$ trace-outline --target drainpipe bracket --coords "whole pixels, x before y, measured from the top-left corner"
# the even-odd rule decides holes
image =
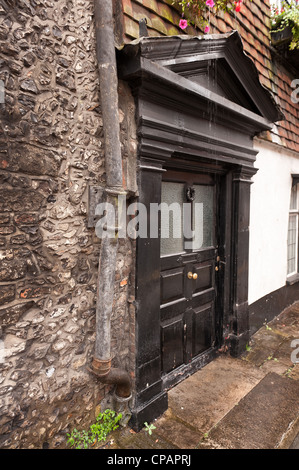
[[[99,204],[107,202],[107,197],[114,197],[116,198],[120,196],[127,196],[127,192],[123,188],[117,187],[110,188],[96,185],[90,185],[88,188],[88,213],[87,224],[88,228],[94,228],[96,225],[100,217],[99,215],[96,215],[96,209]]]

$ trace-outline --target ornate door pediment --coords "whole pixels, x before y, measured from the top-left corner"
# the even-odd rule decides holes
[[[214,153],[217,159],[222,158],[232,163],[252,164],[255,159],[256,153],[253,149],[252,139],[256,134],[272,128],[272,123],[284,118],[271,93],[260,83],[257,70],[253,62],[244,52],[241,39],[237,31],[229,34],[198,37],[188,36],[150,37],[141,38],[125,46],[119,53],[119,69],[120,77],[129,82],[136,96],[138,111],[138,121],[141,149],[140,155],[153,157],[157,154],[180,152],[192,148],[195,154],[204,155],[207,150]]]

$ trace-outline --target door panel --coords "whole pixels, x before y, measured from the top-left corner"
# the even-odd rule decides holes
[[[197,294],[194,294],[193,296],[191,305],[195,308],[209,302],[213,303],[215,300],[215,291],[214,287],[211,287],[211,288]]]
[[[193,357],[200,353],[204,351],[211,346],[211,342],[212,336],[211,337],[212,327],[212,304],[209,304],[194,310],[193,321]]]
[[[173,229],[175,224],[182,230],[181,238],[174,241],[174,237],[161,239],[161,304],[160,308],[161,326],[161,339],[162,373],[167,375],[184,364],[189,364],[198,356],[213,346],[215,339],[215,261],[217,253],[216,241],[217,233],[216,178],[212,175],[191,174],[186,172],[177,172],[172,170],[163,176],[161,202],[168,204],[178,203],[181,208],[181,218],[175,213],[167,222],[167,211],[161,214],[161,234],[165,234],[169,228]],[[193,229],[193,240],[189,237]],[[186,221],[190,224],[187,228]]]
[[[184,270],[181,266],[181,268],[177,268],[161,273],[161,304],[172,301],[183,296],[184,284]]]
[[[184,313],[188,305],[187,299],[183,298],[183,299],[176,300],[178,301],[168,303],[162,306],[160,312],[161,322],[168,321],[170,322],[174,318]]]
[[[183,325],[183,320],[181,319],[165,326],[162,326],[162,339],[163,347],[162,366],[162,370],[167,373],[178,367],[183,364],[184,358],[184,348]]]
[[[197,263],[196,263],[193,270],[197,274],[198,278],[194,281],[193,294],[194,294],[198,293],[200,291],[205,290],[213,286],[213,266],[211,262],[207,261],[201,264]]]

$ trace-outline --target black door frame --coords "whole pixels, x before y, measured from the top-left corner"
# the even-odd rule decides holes
[[[223,317],[218,321],[223,323],[223,332],[229,339],[228,345],[233,356],[239,355],[249,340],[248,272],[250,192],[251,179],[257,170],[254,165],[258,153],[253,147],[253,137],[261,132],[270,130],[273,122],[280,120],[282,116],[272,97],[259,82],[258,73],[253,63],[244,53],[240,36],[236,31],[226,35],[208,36],[204,40],[194,37],[163,37],[143,38],[125,46],[119,54],[119,73],[121,78],[129,82],[135,99],[138,142],[138,177],[139,201],[145,205],[149,214],[150,203],[159,203],[160,199],[162,174],[168,163],[179,157],[184,168],[191,168],[195,161],[198,169],[226,167],[225,184],[222,189],[226,202],[226,217],[221,221],[225,234],[225,274],[223,282]],[[160,239],[136,239],[136,350],[135,389],[131,423],[136,430],[140,430],[146,421],[150,421],[162,414],[167,408],[167,396],[161,376],[160,337]],[[211,66],[225,71],[221,85],[215,92],[209,79],[201,86],[200,75],[208,75]],[[197,73],[199,78],[199,83],[193,80]],[[223,340],[223,335],[219,334],[219,345]]]
[[[198,171],[217,171],[222,179],[220,195],[225,201],[225,208],[221,213],[219,223],[224,239],[219,255],[221,261],[225,262],[225,275],[221,273],[218,287],[224,290],[220,296],[222,305],[216,310],[221,313],[216,320],[218,324],[217,332],[218,336],[215,347],[202,354],[189,366],[182,368],[182,380],[201,368],[217,356],[219,347],[223,344],[224,336],[229,335],[230,354],[238,356],[249,340],[248,287],[249,212],[251,176],[257,171],[253,168],[247,168],[237,165],[215,163],[212,157],[209,163],[207,157],[196,165],[190,155],[190,160],[185,159],[185,168],[190,169],[196,167]],[[167,408],[167,390],[177,382],[162,377],[161,370],[160,304],[160,239],[138,238],[136,248],[136,389],[135,408],[132,414],[131,425],[139,431],[144,423],[162,414]],[[160,204],[162,176],[166,165],[156,160],[140,158],[139,168],[139,181],[140,195],[139,200],[150,212],[150,204],[154,202]]]

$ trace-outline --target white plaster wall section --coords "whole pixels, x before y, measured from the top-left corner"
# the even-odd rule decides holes
[[[293,152],[259,139],[255,139],[255,148],[259,151],[255,165],[258,171],[254,177],[251,187],[250,226],[249,259],[249,304],[284,286],[286,282],[287,270],[287,246],[288,216],[291,190],[292,174],[299,174],[299,155]]]

